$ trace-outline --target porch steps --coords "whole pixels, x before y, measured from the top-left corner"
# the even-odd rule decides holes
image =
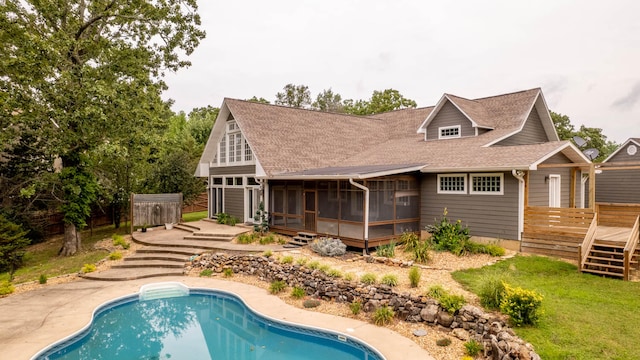
[[[215,241],[230,242],[236,235],[234,234],[222,233],[204,232],[200,231],[196,231],[190,235],[184,236],[183,240],[194,240]]]
[[[200,229],[201,228],[190,224],[181,222],[175,225],[174,226],[175,229],[178,229],[184,231],[190,232],[199,231]]]
[[[313,233],[302,232],[298,232],[296,236],[292,237],[291,240],[288,241],[287,245],[298,246],[303,246],[307,245],[311,242],[312,242],[317,238],[317,234]]]
[[[624,251],[625,243],[613,241],[609,241],[600,239],[596,239],[588,253],[586,261],[581,268],[582,272],[618,278],[624,278],[625,267],[624,266]],[[632,256],[637,263],[637,252]]]

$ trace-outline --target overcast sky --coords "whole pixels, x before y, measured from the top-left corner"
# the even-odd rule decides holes
[[[201,0],[198,8],[207,36],[190,59],[194,65],[166,78],[169,88],[164,97],[175,99],[174,111],[209,105],[219,107],[224,97],[247,99],[255,95],[273,101],[276,93],[289,83],[308,85],[314,98],[321,90],[331,88],[345,99],[368,99],[373,91],[393,88],[417,102],[419,107],[434,105],[445,92],[470,99],[541,87],[550,110],[568,115],[573,124],[602,128],[609,139],[620,143],[631,137],[640,136],[640,0],[595,1],[591,0],[484,1],[322,0],[315,1],[293,0],[235,0],[231,1]]]

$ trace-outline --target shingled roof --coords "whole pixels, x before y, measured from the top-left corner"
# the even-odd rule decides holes
[[[415,131],[439,109],[435,107],[398,110],[370,116],[358,116],[309,110],[230,99],[225,99],[224,104],[244,135],[267,177],[306,176],[317,176],[347,174],[374,167],[403,170],[409,168],[416,170],[422,166],[422,171],[444,171],[492,169],[529,169],[542,159],[561,151],[576,161],[585,161],[573,152],[580,152],[567,142],[549,142],[540,144],[513,146],[487,146],[521,129],[540,94],[540,88],[472,100],[446,94],[443,98],[453,103],[480,127],[492,129],[478,136],[426,142],[423,135]]]

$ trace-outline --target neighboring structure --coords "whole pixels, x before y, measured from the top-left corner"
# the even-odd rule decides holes
[[[306,110],[225,98],[195,175],[209,178],[209,217],[224,211],[245,221],[251,221],[260,201],[264,201],[273,230],[288,234],[304,231],[339,237],[350,246],[369,248],[388,242],[406,231],[418,231],[441,217],[446,207],[451,220],[459,219],[470,228],[471,235],[520,241],[524,225],[525,207],[531,205],[549,207],[574,207],[581,202],[582,193],[576,190],[583,169],[590,169],[590,161],[571,142],[559,140],[541,90],[535,89],[471,100],[445,93],[434,107],[399,110],[366,117]]]
[[[631,203],[640,204],[640,138],[630,138],[625,142],[614,152],[602,162],[596,172],[596,193],[595,197],[597,203]]]

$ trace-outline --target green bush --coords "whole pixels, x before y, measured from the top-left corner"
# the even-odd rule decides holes
[[[413,288],[417,288],[419,284],[421,277],[421,272],[419,268],[415,266],[414,266],[410,269],[409,274],[410,286]]]
[[[360,277],[360,281],[365,284],[368,285],[372,285],[376,283],[377,282],[377,278],[376,274],[372,273],[365,273]]]
[[[0,214],[0,272],[7,271],[9,272],[9,280],[12,280],[16,270],[23,264],[23,260],[26,253],[26,247],[30,244],[30,240],[26,236],[28,231],[23,229],[22,225],[13,222]]]
[[[360,301],[356,300],[355,300],[349,304],[349,307],[353,315],[357,315],[361,312],[362,308],[362,304]]]
[[[280,280],[276,280],[271,283],[269,289],[270,293],[275,294],[277,294],[281,292],[286,289],[287,285],[286,282]]]
[[[293,256],[289,255],[288,255],[281,257],[280,262],[283,264],[292,264],[294,259]]]
[[[463,227],[460,219],[454,223],[451,223],[447,217],[448,212],[445,207],[441,220],[435,224],[428,226],[427,229],[431,234],[431,240],[434,244],[436,250],[443,251],[449,251],[458,256],[465,255],[467,243],[470,237],[468,227]]]
[[[436,344],[439,346],[444,347],[449,346],[451,343],[452,342],[450,338],[444,337],[446,338],[440,338],[436,340]]]
[[[470,340],[464,343],[465,351],[467,355],[474,357],[480,354],[484,349],[483,345],[475,340],[476,339],[470,339]]]
[[[84,264],[81,270],[82,273],[88,273],[96,271],[97,269],[96,265],[92,264]]]
[[[446,294],[439,299],[440,305],[452,315],[458,312],[466,303],[465,298],[461,295]]]
[[[407,252],[411,252],[415,250],[413,249],[416,249],[420,242],[420,238],[416,233],[410,232],[405,232],[401,235],[400,239],[400,243],[404,244],[404,251]]]
[[[234,272],[233,273],[233,269],[229,267],[225,268],[224,267],[223,273],[224,277],[232,277]]]
[[[381,245],[377,247],[376,248],[376,255],[382,257],[393,258],[395,255],[395,246],[396,246],[395,242],[391,241],[389,244]]]
[[[109,254],[108,258],[110,259],[108,260],[118,260],[122,259],[123,256],[122,253],[116,251]]]
[[[308,299],[303,302],[303,307],[306,308],[313,308],[317,307],[321,305],[321,301],[317,299]]]
[[[238,235],[236,239],[237,243],[242,244],[249,244],[253,243],[258,239],[259,235],[258,233],[250,233],[252,234],[247,233],[243,233],[239,235]]]
[[[389,286],[394,287],[398,285],[398,279],[396,275],[394,274],[386,274],[382,276],[381,283]]]
[[[213,270],[211,269],[205,269],[201,271],[199,275],[201,277],[207,277],[212,276],[213,272]]]
[[[130,244],[124,239],[124,237],[118,234],[113,234],[112,236],[112,240],[113,246],[120,246],[124,249],[126,250],[130,248]]]
[[[429,289],[427,293],[427,296],[431,297],[431,298],[439,300],[440,298],[448,293],[441,285],[434,285],[429,288]]]
[[[272,233],[270,233],[265,236],[264,236],[259,239],[259,243],[262,245],[272,244],[276,242],[276,238],[274,234]]]
[[[293,288],[291,294],[292,297],[296,299],[300,299],[304,297],[306,294],[306,293],[305,289],[297,286],[296,286],[294,287]]]
[[[0,282],[0,295],[7,295],[13,293],[15,290],[14,286],[8,281],[5,280]]]
[[[40,275],[38,280],[39,284],[46,284],[48,280],[47,276],[45,275],[47,274],[42,274]]]
[[[225,225],[235,226],[240,220],[237,218],[233,216],[226,213],[218,213],[217,215],[216,213],[217,223]]]
[[[482,306],[488,309],[499,309],[503,298],[505,293],[505,282],[501,276],[489,276],[484,278],[480,286],[479,293],[480,302]]]
[[[420,263],[427,263],[430,259],[429,250],[430,252],[430,246],[428,242],[426,241],[420,241],[413,250],[414,260],[415,262]]]
[[[387,306],[388,305],[384,305],[373,311],[372,318],[375,325],[381,326],[389,324],[395,315],[395,313],[392,308]]]
[[[541,307],[543,296],[532,290],[528,290],[517,287],[513,287],[505,283],[505,287],[504,296],[500,304],[500,311],[509,316],[511,321],[515,326],[530,325],[535,325],[538,321],[542,313]]]

